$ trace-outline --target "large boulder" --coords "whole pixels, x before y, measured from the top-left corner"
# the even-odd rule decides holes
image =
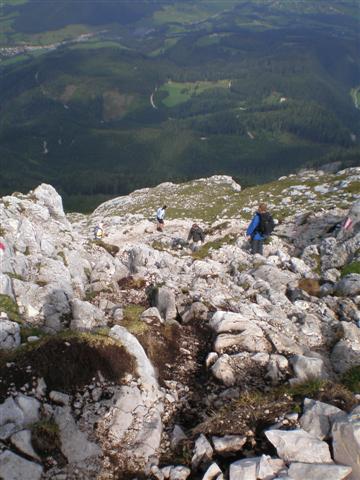
[[[352,472],[348,478],[351,480],[358,480],[360,477],[360,458],[359,454],[360,450],[360,407],[358,407],[346,418],[342,418],[335,421],[332,429],[333,445],[334,459],[337,463],[351,466]]]
[[[343,373],[350,368],[360,364],[360,329],[353,323],[343,321],[340,324],[339,334],[343,336],[335,345],[331,353],[331,360],[334,370],[338,373]]]
[[[302,429],[291,430],[289,431],[273,429],[265,432],[265,434],[268,439],[274,446],[277,450],[278,456],[286,462],[322,463],[332,463],[331,457],[328,444],[311,435]]]
[[[304,401],[304,413],[300,420],[301,427],[310,434],[322,440],[329,436],[333,424],[336,420],[346,418],[347,416],[345,412],[332,405],[306,398]]]

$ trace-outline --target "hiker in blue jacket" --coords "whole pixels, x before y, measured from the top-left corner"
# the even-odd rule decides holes
[[[253,255],[257,253],[263,255],[263,240],[269,236],[274,227],[274,223],[272,217],[267,211],[267,205],[264,203],[260,203],[257,211],[247,229],[246,234],[248,239],[251,243],[251,251]]]

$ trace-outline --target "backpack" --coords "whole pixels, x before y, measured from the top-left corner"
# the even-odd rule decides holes
[[[260,222],[258,228],[257,226],[257,231],[265,237],[266,237],[270,236],[274,229],[275,225],[274,221],[270,213],[266,212],[261,214],[259,212],[258,214],[260,218]]]

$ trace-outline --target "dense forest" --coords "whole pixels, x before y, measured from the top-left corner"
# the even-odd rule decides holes
[[[177,1],[108,4],[100,2],[77,2],[70,19],[70,2],[41,3],[28,0],[21,4],[7,0],[0,21],[4,27],[0,40],[0,165],[1,169],[0,194],[31,189],[41,182],[51,183],[63,194],[67,209],[88,210],[104,199],[165,181],[179,181],[220,173],[229,174],[245,185],[266,181],[299,168],[339,160],[346,165],[359,165],[360,112],[357,99],[360,82],[360,61],[358,53],[358,10],[354,1],[336,0],[329,9],[315,1],[279,3],[271,0],[230,0],[226,2],[200,0],[186,3]],[[20,44],[37,45],[37,49],[10,55],[5,46],[15,48]],[[57,20],[47,12],[48,8],[57,8]],[[78,42],[78,35],[89,35]]]

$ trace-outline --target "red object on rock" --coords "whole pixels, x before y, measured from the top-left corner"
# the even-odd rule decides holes
[[[0,248],[1,250],[5,250],[5,246],[1,241],[0,243]]]

